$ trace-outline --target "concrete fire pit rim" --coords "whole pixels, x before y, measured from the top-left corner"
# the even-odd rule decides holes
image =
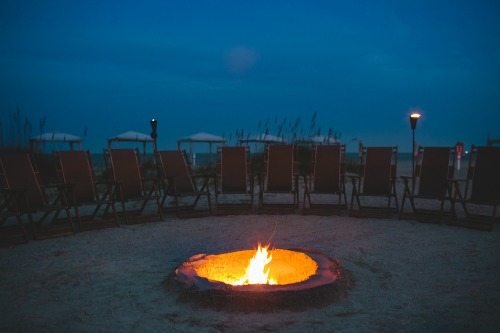
[[[308,290],[335,283],[341,276],[341,267],[337,261],[318,251],[301,248],[290,248],[285,250],[301,252],[311,257],[317,263],[318,267],[316,273],[306,280],[298,283],[283,285],[251,285],[235,286],[216,281],[212,281],[196,275],[192,264],[209,256],[218,254],[198,254],[191,257],[175,270],[175,280],[188,288],[201,291],[206,291],[210,290],[231,293],[269,293]]]

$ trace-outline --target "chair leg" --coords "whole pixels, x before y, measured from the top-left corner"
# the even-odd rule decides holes
[[[36,223],[35,224],[33,218],[32,213],[28,213],[28,219],[30,226],[32,230],[32,233],[33,239],[37,239],[37,229],[38,227]]]
[[[344,205],[346,210],[348,206],[347,200],[347,196],[346,192],[345,183],[342,188],[344,200]]]
[[[140,213],[142,214],[147,204],[152,197],[153,191],[154,191],[154,187],[153,187],[146,196],[142,204],[140,209],[139,210]]]
[[[81,216],[79,210],[79,208],[76,204],[74,207],[74,210],[77,220],[78,227],[81,232],[82,229],[82,225]]]
[[[163,208],[167,197],[167,196],[166,192],[165,191],[161,201],[161,205]]]
[[[338,197],[337,207],[337,212],[340,217],[341,214],[341,208],[342,198],[342,194],[339,190]]]
[[[210,192],[208,190],[207,192],[207,198],[209,210],[209,213],[212,214],[211,196]]]
[[[68,207],[64,209],[66,210],[65,211],[67,215],[67,219],[72,231],[72,233],[75,233],[75,229],[73,221],[71,214],[70,208]]]
[[[174,195],[174,202],[177,215],[178,216],[180,215],[179,206],[178,198],[178,194],[176,192]]]
[[[100,209],[102,205],[100,204],[101,203],[97,204],[92,214],[91,215],[91,219],[94,219]],[[103,216],[107,214],[109,207],[109,205],[105,207],[103,214]],[[106,198],[106,197],[104,194],[102,200],[105,200]]]
[[[116,210],[115,204],[113,200],[110,204],[112,211],[113,216],[115,223],[119,228],[120,224]]]
[[[441,222],[443,220],[444,212],[444,208],[445,198],[443,198],[441,199],[440,208],[440,213],[439,218]]]
[[[156,189],[155,192],[155,199],[157,206],[159,216],[162,221],[163,219],[163,208],[160,201],[161,197],[161,195],[159,189]]]
[[[396,212],[400,211],[399,210],[399,205],[397,195],[396,187],[396,183],[397,182],[393,181],[393,193],[395,204]]]
[[[492,228],[495,222],[496,216],[497,206],[496,203],[493,207],[492,220]]]
[[[355,189],[353,188],[351,195],[350,210],[350,212],[352,212],[354,204],[354,197]]]
[[[125,221],[126,224],[128,221],[128,219],[126,209],[125,201],[122,198],[121,202],[122,210],[123,217]]]
[[[415,204],[414,198],[412,194],[409,194],[408,196],[410,203],[410,205],[414,214],[417,214],[417,210]]]
[[[406,200],[407,193],[405,189],[403,196],[400,211],[399,209],[399,214],[398,218],[401,219],[402,219],[402,216],[404,212],[404,208]]]
[[[28,241],[28,234],[25,228],[20,215],[16,214],[15,216],[16,218],[16,222],[20,227],[22,231],[26,241]]]

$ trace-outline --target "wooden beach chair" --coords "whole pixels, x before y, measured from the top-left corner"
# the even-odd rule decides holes
[[[165,203],[168,197],[173,197],[174,201],[174,210],[179,215],[182,211],[190,213],[195,212],[196,206],[202,196],[206,196],[208,203],[208,212],[212,213],[211,198],[209,187],[209,182],[212,175],[206,174],[195,175],[187,161],[185,152],[178,150],[166,150],[164,151],[158,151],[156,155],[157,166],[159,167],[159,173],[162,181],[163,195],[161,202],[162,207],[165,207]],[[189,205],[180,205],[179,199],[186,197],[194,197],[193,203]],[[202,184],[199,188],[196,181],[198,179],[202,179]]]
[[[4,192],[7,210],[10,214],[15,216],[16,222],[24,237],[28,239],[29,235],[22,220],[23,215],[27,215],[33,238],[37,239],[74,233],[74,227],[67,197],[67,189],[64,185],[60,184],[49,186],[42,186],[39,178],[39,174],[28,153],[8,153],[0,155],[0,176],[4,185]],[[47,190],[54,190],[55,199],[50,203]],[[66,218],[61,221],[57,219],[62,210],[66,213]],[[53,213],[51,222],[43,224],[48,218],[51,213]]]
[[[111,207],[111,217],[115,225],[119,226],[119,222],[117,216],[115,206],[115,185],[111,182],[97,182],[92,165],[89,151],[54,151],[57,163],[57,173],[60,182],[66,184],[69,188],[69,195],[68,199],[70,204],[74,209],[80,229],[83,227],[82,221],[89,222],[94,220],[102,207],[101,222],[105,220],[106,215]],[[81,206],[95,206],[91,214],[82,216],[81,211]],[[98,186],[103,188],[101,197],[99,194]],[[86,227],[90,223],[85,223]],[[99,226],[104,224],[100,222]]]
[[[156,202],[156,214],[150,214],[156,216],[161,220],[163,216],[160,202],[159,181],[156,177],[147,179],[143,177],[139,157],[139,153],[134,149],[107,149],[105,152],[105,159],[108,172],[115,186],[116,200],[121,202],[122,209],[120,213],[127,223],[132,221],[129,219],[135,216],[140,216],[145,217],[144,211],[150,201]],[[135,210],[126,209],[126,202],[140,202],[139,208]]]
[[[449,147],[419,147],[415,169],[415,176],[401,176],[404,183],[404,190],[399,217],[402,218],[404,214],[404,208],[407,198],[410,203],[413,214],[425,219],[422,221],[435,221],[432,216],[435,211],[420,209],[416,209],[415,199],[430,199],[440,201],[439,217],[438,222],[443,219],[445,201],[450,201],[450,210],[453,205],[452,200],[453,177],[454,169],[454,149]]]
[[[298,184],[298,174],[295,159],[295,145],[267,145],[264,158],[264,175],[260,176],[259,208],[289,208],[294,209],[298,208],[299,201]],[[287,193],[292,195],[292,203],[265,203],[265,194],[283,194]]]
[[[463,226],[481,229],[491,230],[495,221],[497,208],[500,203],[500,147],[491,147],[493,146],[482,147],[472,146],[471,151],[467,176],[465,180],[455,180],[455,190],[454,199],[459,201],[465,213],[466,219],[463,223],[457,222]],[[490,206],[492,210],[492,214],[490,218],[484,214],[473,214],[471,210],[471,205],[478,206]],[[465,187],[464,192],[461,183]]]
[[[347,209],[347,202],[345,186],[345,163],[346,145],[335,144],[337,145],[321,145],[315,146],[313,150],[312,169],[312,174],[304,177],[304,209],[306,209],[306,198],[309,205],[309,210],[314,209],[319,207],[337,209],[339,214],[342,209]],[[337,204],[313,204],[311,198],[311,194],[329,194],[338,195]],[[342,196],[344,200],[342,203]]]
[[[225,208],[237,209],[243,205],[241,203],[221,204],[219,200],[219,195],[231,194],[229,195],[239,194],[250,195],[250,201],[249,208],[253,208],[254,196],[254,178],[251,172],[251,168],[249,156],[249,151],[248,147],[229,147],[219,147],[217,151],[217,175],[215,185],[215,195],[218,213],[222,207]]]
[[[387,213],[398,212],[398,202],[396,190],[397,152],[397,147],[362,147],[362,152],[360,160],[361,170],[361,175],[357,176],[351,176],[352,186],[352,192],[350,208],[350,214],[353,215],[354,211],[354,198],[358,206],[358,212],[372,212],[374,216],[387,215]],[[360,198],[363,196],[376,197],[387,197],[387,207],[375,206],[362,206]],[[391,202],[394,197],[395,207],[391,207]]]

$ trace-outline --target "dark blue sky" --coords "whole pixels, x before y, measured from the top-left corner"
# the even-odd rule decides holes
[[[43,116],[47,116],[47,129],[64,131],[80,135],[88,126],[87,149],[101,150],[107,137],[131,129],[149,132],[148,120],[154,115],[159,119],[160,147],[173,147],[177,137],[201,131],[218,134],[234,132],[238,127],[256,133],[258,121],[268,118],[302,118],[303,127],[307,127],[312,113],[318,111],[318,124],[325,132],[330,126],[341,132],[345,142],[357,136],[370,145],[399,145],[402,150],[409,150],[408,110],[412,107],[420,107],[425,115],[417,131],[420,143],[430,145],[451,145],[460,140],[470,143],[483,144],[488,133],[500,137],[500,1],[347,1],[342,4],[331,1],[127,1],[40,1],[2,0],[0,6],[0,109],[3,115],[14,110],[18,106],[36,122]]]

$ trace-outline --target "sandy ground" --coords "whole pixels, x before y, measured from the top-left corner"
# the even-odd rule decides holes
[[[362,331],[454,331],[500,331],[500,230],[498,223],[492,233],[448,226],[393,219],[351,218],[346,216],[258,215],[183,219],[169,217],[160,222],[83,232],[72,236],[32,242],[0,250],[0,331],[93,331],[251,332]],[[354,284],[347,297],[330,305],[297,311],[278,311],[270,313],[245,313],[212,310],[178,300],[176,293],[164,287],[166,279],[179,264],[194,254],[254,248],[259,240],[265,243],[271,237],[272,246],[283,248],[306,248],[320,251],[339,260],[352,275]],[[403,188],[398,184],[400,197]]]
[[[386,219],[361,219],[335,216],[327,217],[292,215],[281,216],[250,215],[189,219],[168,218],[162,222],[83,232],[72,236],[32,242],[11,248],[0,249],[0,331],[160,331],[198,332],[285,331],[499,331],[500,323],[500,229],[484,232],[448,226]],[[303,247],[321,251],[338,260],[352,273],[355,283],[347,298],[321,308],[311,308],[300,312],[280,311],[269,313],[240,313],[217,311],[178,301],[175,294],[164,287],[165,279],[181,262],[196,253],[212,253],[254,247],[258,241],[266,241],[274,232],[273,245],[283,248]]]

